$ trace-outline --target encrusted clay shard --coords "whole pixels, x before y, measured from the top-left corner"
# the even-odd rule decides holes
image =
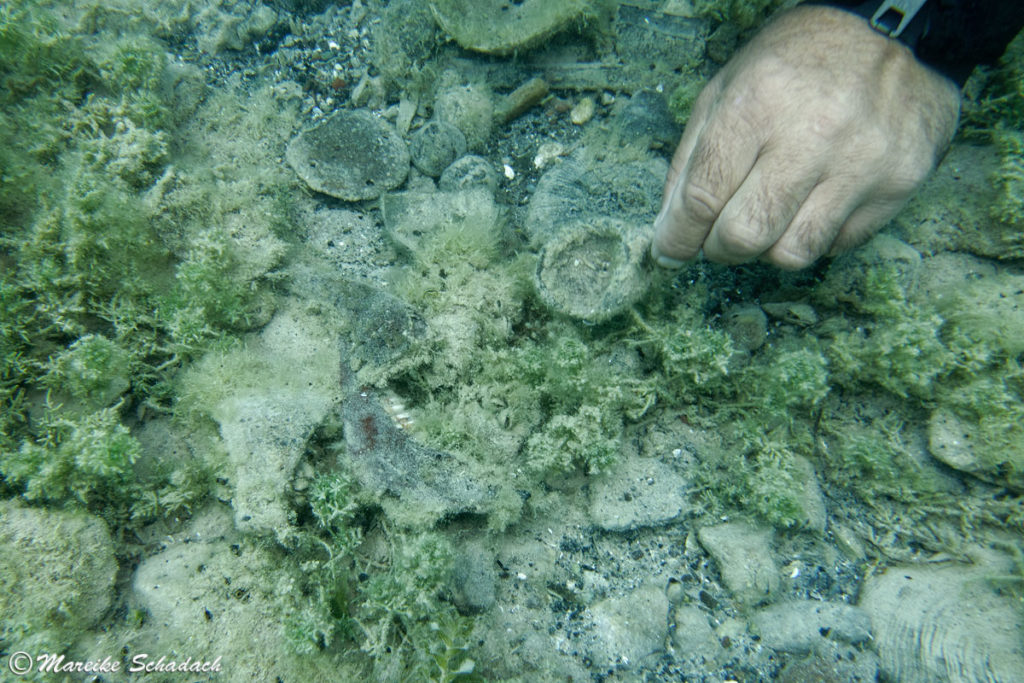
[[[547,243],[541,251],[535,276],[535,283],[541,299],[554,310],[572,317],[593,322],[606,320],[625,310],[642,296],[648,284],[643,269],[647,243],[642,231],[632,224],[613,218],[596,216],[567,224],[556,237]]]
[[[643,160],[623,162],[594,160],[581,153],[555,165],[542,176],[530,201],[525,226],[535,244],[543,244],[574,220],[594,216],[610,216],[640,225],[652,225],[658,208],[668,167],[664,160],[653,157]]]
[[[377,494],[391,518],[420,523],[463,512],[484,512],[494,494],[477,479],[470,466],[456,455],[420,444],[409,431],[415,421],[400,398],[371,385],[414,355],[416,343],[427,334],[426,325],[417,312],[403,301],[367,283],[348,281],[336,276],[311,279],[311,290],[316,300],[331,302],[347,323],[339,341],[341,405],[340,414],[343,421],[345,450],[341,456],[345,466],[367,490]]]
[[[490,54],[505,55],[534,46],[568,26],[573,21],[581,18],[591,5],[590,0],[436,0],[430,4],[436,20],[443,30],[452,36],[458,44],[467,49]]]
[[[295,137],[287,148],[286,159],[299,176],[314,190],[347,201],[358,201],[376,198],[386,191],[396,188],[404,182],[409,172],[410,156],[406,145],[391,125],[366,110],[345,110],[337,113]]]
[[[499,226],[501,212],[492,194],[487,188],[478,186],[463,190],[426,192],[406,192],[388,193],[381,198],[381,211],[386,231],[391,239],[402,249],[415,253],[421,249],[423,241],[447,226],[469,224]]]

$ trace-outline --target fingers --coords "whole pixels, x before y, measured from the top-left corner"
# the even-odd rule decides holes
[[[757,257],[769,250],[785,233],[819,181],[819,162],[809,155],[793,152],[792,158],[768,149],[758,158],[756,163],[719,215],[703,245],[704,253],[709,260],[726,264],[741,263]]]
[[[763,259],[785,269],[794,270],[806,267],[829,252],[844,226],[861,201],[860,194],[852,190],[850,180],[846,178],[830,178],[822,181],[814,187],[796,213],[788,227],[763,255]]]
[[[904,203],[902,199],[875,200],[862,203],[862,194],[852,191],[849,179],[830,179],[822,182],[813,189],[782,236],[763,254],[762,259],[785,269],[794,270],[807,267],[823,256],[833,256],[853,248],[868,240],[875,232],[895,216]]]
[[[859,207],[847,219],[827,252],[828,256],[833,256],[856,247],[865,242],[881,227],[892,220],[906,202],[906,198],[872,202]]]
[[[761,142],[759,134],[739,116],[719,111],[691,134],[689,126],[673,161],[675,176],[671,171],[661,212],[656,220],[652,254],[664,264],[663,257],[679,261],[689,260],[696,256],[716,219],[755,163]]]
[[[680,175],[687,164],[699,136],[707,120],[711,105],[720,92],[720,79],[713,79],[701,92],[693,106],[683,134],[673,156],[663,190],[662,211],[668,202],[670,190],[674,187]]]

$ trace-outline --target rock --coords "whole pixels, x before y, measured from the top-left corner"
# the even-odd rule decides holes
[[[1015,599],[999,592],[991,579],[1018,571],[1009,557],[989,551],[977,550],[975,566],[958,564],[890,567],[885,573],[870,576],[865,581],[859,606],[870,616],[883,679],[912,683],[931,681],[1016,681],[1024,669],[1024,618]]]
[[[972,438],[975,428],[946,408],[939,408],[931,413],[928,425],[928,449],[932,456],[956,470],[974,474],[981,471],[982,465],[974,453]]]
[[[640,90],[633,95],[613,120],[613,124],[627,140],[648,139],[648,145],[654,148],[674,149],[681,135],[681,128],[675,121],[662,94],[652,90]]]
[[[654,653],[663,649],[667,632],[669,602],[664,591],[654,586],[647,586],[635,590],[623,596],[608,598],[590,606],[590,612],[594,627],[591,659],[598,668],[617,666],[627,668]]]
[[[824,638],[848,644],[859,644],[871,639],[871,623],[867,614],[859,608],[841,603],[805,600],[780,603],[755,612],[751,618],[751,631],[760,636],[762,644],[778,651],[800,654],[807,654],[815,650]]]
[[[593,98],[588,96],[581,99],[571,110],[569,116],[572,123],[576,125],[584,125],[593,118],[596,111],[596,104]]]
[[[674,609],[672,621],[671,641],[676,657],[687,660],[699,669],[707,670],[714,667],[723,654],[723,649],[719,640],[710,625],[707,614],[695,605],[679,605]]]
[[[1000,349],[1009,357],[1016,357],[1024,353],[1024,275],[1003,271],[987,275],[976,275],[961,270],[959,281],[955,280],[944,287],[934,287],[934,296],[930,301],[949,324],[974,339],[982,339],[994,348]]]
[[[966,420],[947,408],[939,407],[932,412],[928,425],[928,451],[933,457],[956,470],[973,475],[979,479],[1018,491],[1024,490],[1024,453],[1014,446],[1022,440],[1021,433],[1024,427],[1016,423],[1009,429],[997,431],[990,429],[986,432],[983,422]],[[1000,443],[1011,445],[999,447]],[[987,457],[983,458],[981,453],[985,453]]]
[[[390,84],[407,84],[410,71],[430,61],[439,43],[439,32],[433,28],[434,21],[429,2],[421,0],[390,0],[386,5],[374,9],[375,18],[370,23],[370,45],[374,63],[379,69],[384,80]]]
[[[695,64],[699,65],[705,61],[705,43],[710,25],[706,19],[682,16],[661,12],[640,3],[618,3],[612,26],[615,49],[620,58],[634,74],[634,79],[648,87],[675,81],[680,75],[693,73]]]
[[[210,7],[204,11],[199,12],[197,19],[196,36],[198,45],[205,53],[216,54],[226,50],[240,51],[266,36],[278,22],[278,15],[273,9],[261,3],[256,3],[254,8],[249,2],[236,7],[233,12],[224,12]],[[245,12],[252,6],[251,12]]]
[[[767,317],[762,309],[755,304],[732,305],[722,314],[722,324],[725,331],[729,334],[737,348],[750,352],[754,351],[764,345],[768,335]]]
[[[770,543],[772,536],[771,529],[756,528],[745,522],[729,522],[724,524],[702,528],[698,533],[698,539],[707,552],[715,559],[724,583],[737,601],[744,605],[753,606],[771,601],[780,586],[779,570],[772,557]]]
[[[436,20],[443,30],[449,34],[464,48],[489,54],[507,55],[533,47],[561,30],[583,16],[588,4],[574,0],[519,0],[513,3],[506,0],[435,0],[430,4]]]
[[[233,487],[232,503],[238,528],[250,533],[282,537],[291,532],[294,510],[290,498],[292,478],[306,447],[307,438],[339,399],[339,378],[336,341],[316,318],[298,310],[298,305],[277,314],[260,334],[250,336],[244,348],[227,352],[212,352],[199,361],[185,376],[181,391],[195,397],[199,404],[196,408],[208,412],[218,424],[227,457],[224,475]]]
[[[403,183],[408,175],[410,159],[405,143],[389,123],[365,110],[342,110],[296,136],[287,147],[286,159],[302,180],[315,190],[346,201],[357,201],[375,198]]]
[[[1019,258],[1022,254],[1019,226],[992,219],[992,206],[999,201],[1000,183],[992,181],[1005,173],[1000,171],[1003,158],[997,145],[982,145],[959,140],[952,145],[938,166],[893,221],[900,237],[925,251],[965,252],[995,259]]]
[[[566,224],[557,236],[549,241],[541,250],[534,281],[541,300],[554,311],[582,320],[599,323],[625,311],[646,292],[649,282],[643,265],[649,244],[645,228],[612,218],[596,216]]]
[[[608,531],[624,531],[670,523],[692,507],[686,495],[690,483],[672,468],[658,460],[635,458],[620,460],[590,486],[590,518],[596,526]]]
[[[415,253],[420,250],[423,240],[446,226],[467,224],[495,226],[494,232],[497,237],[500,218],[500,211],[490,191],[479,184],[462,190],[433,192],[403,192],[386,194],[381,201],[381,213],[388,236],[402,249]]]
[[[878,680],[878,657],[871,651],[867,649],[825,641],[812,654],[800,659],[791,659],[774,680],[779,683],[872,683]]]
[[[815,325],[819,320],[818,314],[811,305],[800,302],[772,302],[762,304],[762,308],[767,315],[772,318],[788,324],[804,327]]]
[[[898,281],[904,293],[909,295],[915,289],[921,264],[921,255],[911,246],[889,235],[879,234],[860,248],[837,257],[829,267],[825,280],[816,288],[814,297],[827,306],[834,307],[838,302],[862,306],[869,292],[870,284],[866,281],[867,273],[880,266],[892,267],[896,272]]]
[[[441,121],[430,121],[413,133],[410,142],[410,152],[413,165],[424,174],[436,178],[453,162],[466,153],[467,145],[465,137],[459,129],[449,123]]]
[[[0,506],[0,635],[12,645],[29,650],[33,647],[64,647],[67,640],[79,637],[82,631],[98,624],[112,604],[114,584],[117,567],[112,539],[106,525],[101,519],[85,513],[29,508],[12,501],[1,501]]]
[[[326,668],[346,666],[341,658],[325,654],[317,657],[295,653],[296,638],[308,638],[310,647],[316,649],[316,613],[310,608],[315,604],[299,589],[304,580],[291,558],[274,545],[248,542],[232,528],[231,512],[221,506],[211,506],[199,512],[185,536],[187,542],[164,540],[165,549],[142,560],[133,574],[131,603],[147,613],[140,627],[132,630],[134,652],[151,654],[153,664],[162,653],[170,660],[191,655],[194,660],[211,661],[220,656],[222,671],[216,678],[227,683],[284,680],[323,680]],[[289,620],[310,629],[287,638]],[[333,672],[339,679],[348,680],[349,672]]]
[[[465,155],[454,162],[444,170],[438,183],[438,188],[443,191],[455,191],[482,188],[492,193],[498,189],[498,174],[495,168],[484,158],[476,155]]]
[[[455,559],[452,571],[452,591],[454,603],[463,614],[477,614],[488,611],[495,603],[497,574],[495,568],[495,556],[479,544],[470,544],[461,548],[459,554]]]
[[[434,107],[436,120],[451,124],[460,130],[465,137],[468,148],[473,151],[480,152],[484,151],[491,134],[495,116],[494,107],[489,89],[483,84],[476,83],[467,85],[454,85],[442,88],[436,94]]]
[[[820,534],[824,533],[828,519],[824,496],[818,481],[817,475],[810,461],[800,456],[795,456],[793,461],[795,473],[800,473],[800,506],[804,513],[803,519],[799,520],[802,527],[807,530]]]

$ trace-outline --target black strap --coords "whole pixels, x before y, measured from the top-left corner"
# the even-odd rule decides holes
[[[977,65],[994,63],[1003,53],[1009,43],[1024,26],[1024,0],[927,0],[896,39],[908,45],[922,62],[934,68],[962,86]],[[887,0],[811,0],[807,4],[829,5],[856,13],[870,21]],[[891,13],[882,27],[890,26],[896,16]],[[890,5],[901,4],[888,1]]]

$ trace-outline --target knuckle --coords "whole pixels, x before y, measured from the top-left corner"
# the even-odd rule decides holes
[[[767,260],[774,265],[784,270],[790,270],[794,271],[806,268],[813,264],[816,258],[808,254],[795,252],[785,249],[772,249],[767,256]]]
[[[725,205],[725,201],[714,193],[692,182],[686,184],[682,191],[682,208],[691,219],[704,224],[711,224],[717,219]]]
[[[755,256],[763,252],[767,246],[764,231],[756,224],[730,222],[719,226],[717,243],[723,254],[733,258],[747,258]]]

